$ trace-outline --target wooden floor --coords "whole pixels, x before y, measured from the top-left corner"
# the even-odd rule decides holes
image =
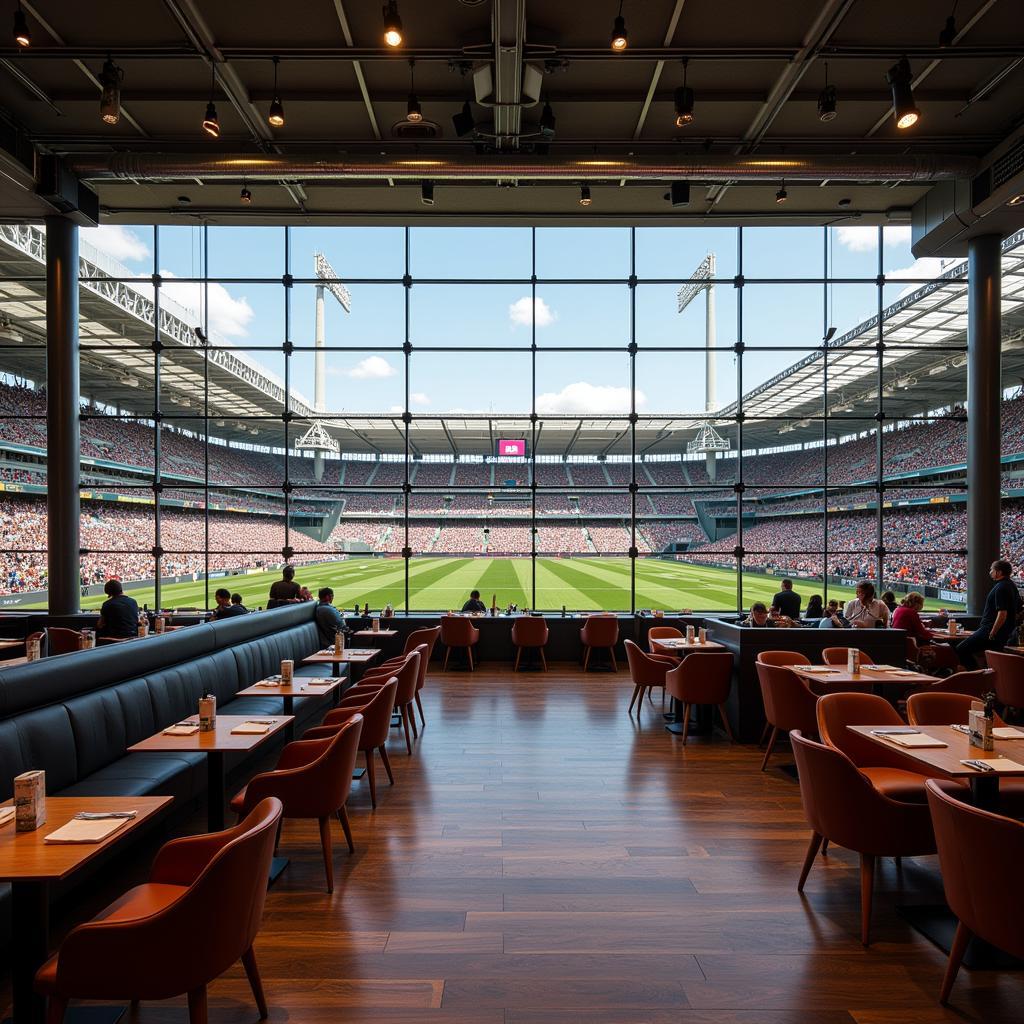
[[[897,1024],[940,1021],[1024,1022],[1024,975],[963,971],[948,1012],[935,1002],[945,957],[897,917],[895,903],[934,900],[940,885],[935,857],[882,866],[876,895],[873,946],[865,951],[858,939],[859,886],[856,857],[835,848],[812,871],[804,899],[794,889],[807,838],[796,782],[779,768],[761,774],[755,747],[731,747],[721,735],[683,745],[663,730],[660,705],[645,704],[638,723],[625,713],[632,688],[625,672],[581,675],[574,666],[517,675],[488,663],[474,673],[431,674],[424,697],[428,724],[409,759],[394,732],[391,746],[398,784],[384,789],[373,813],[364,784],[355,783],[349,805],[357,852],[349,857],[338,837],[335,894],[326,896],[315,826],[287,825],[282,849],[292,864],[271,890],[257,951],[274,1021],[400,1024],[583,1024],[725,1024]],[[211,987],[211,1022],[257,1020],[242,971],[237,968]],[[184,1002],[144,1005],[134,1019],[146,1022],[185,1021]],[[777,764],[792,762],[784,747]]]

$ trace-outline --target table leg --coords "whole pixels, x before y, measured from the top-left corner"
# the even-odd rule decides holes
[[[999,776],[994,774],[979,774],[971,777],[970,782],[972,797],[972,802],[974,806],[984,810],[998,812],[999,808]]]
[[[294,699],[292,695],[283,695],[283,714],[286,716],[294,716]],[[294,740],[295,736],[295,728],[294,717],[284,728],[286,742],[290,742]]]
[[[224,831],[226,821],[225,764],[223,751],[207,751],[207,774],[208,831],[213,832]]]
[[[49,895],[47,882],[12,881],[12,1018],[13,1024],[39,1024],[45,1019],[45,1000],[33,993],[33,982],[36,971],[49,956]]]

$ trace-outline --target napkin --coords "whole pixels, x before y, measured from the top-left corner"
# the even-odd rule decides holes
[[[173,725],[163,730],[163,735],[180,736],[189,736],[199,732],[199,724],[192,725]]]
[[[12,807],[9,807],[0,809],[0,827],[15,819],[16,812],[16,808]]]
[[[802,672],[806,672],[818,674],[837,674],[838,670],[834,668],[826,666],[809,666],[801,665],[799,666],[790,666],[797,668]]]
[[[284,685],[279,678],[275,680],[268,679],[260,681],[253,685],[259,687],[278,688]]]
[[[252,722],[245,722],[231,729],[231,734],[257,735],[269,733],[270,725]]]
[[[308,678],[304,681],[306,686],[330,686],[336,683],[336,678]]]
[[[986,763],[990,765],[997,771],[1001,773],[1011,773],[1024,772],[1024,766],[1007,758],[1001,757],[995,757],[993,758],[982,758]],[[966,766],[972,767],[970,764]],[[962,760],[961,763],[966,763]]]
[[[1016,728],[1008,727],[995,727],[992,731],[993,738],[1001,740],[1024,740],[1024,731]]]
[[[888,735],[884,737],[886,739],[901,746],[911,748],[946,748],[948,744],[940,740],[924,734],[902,734],[898,735]]]
[[[861,665],[861,671],[897,672],[906,671],[898,668],[897,666],[885,664],[873,664],[869,665]]]
[[[44,843],[59,844],[88,844],[97,843],[102,841],[127,824],[131,819],[117,818],[115,819],[95,819],[89,820],[73,819],[60,828],[44,837]]]

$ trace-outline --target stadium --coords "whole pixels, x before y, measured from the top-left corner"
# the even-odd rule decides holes
[[[374,286],[339,276],[322,255],[304,293],[316,303],[314,402],[267,369],[269,357],[211,337],[205,295],[191,307],[163,293],[156,305],[152,284],[83,238],[81,253],[81,577],[84,607],[98,607],[105,579],[117,576],[142,603],[170,608],[210,606],[213,588],[226,584],[257,608],[285,560],[301,567],[300,581],[335,587],[337,603],[415,611],[455,608],[474,587],[503,607],[736,610],[773,593],[779,576],[793,576],[804,590],[846,599],[856,578],[868,577],[897,592],[918,589],[934,604],[963,604],[966,536],[965,482],[966,262],[951,264],[934,280],[910,284],[875,317],[835,326],[808,352],[775,351],[776,373],[715,408],[715,366],[734,356],[735,342],[715,334],[712,282],[695,275],[658,295],[681,311],[703,291],[708,307],[675,357],[707,373],[703,410],[659,415],[620,411],[597,416],[546,411],[414,413],[405,407],[332,412],[322,359],[338,344],[325,330],[324,301],[344,312],[374,301]],[[0,605],[46,607],[46,448],[44,231],[25,225],[0,227],[0,515],[5,533]],[[1024,398],[1024,237],[1006,238],[1002,249],[1004,386],[1002,450],[1002,542],[1006,558],[1024,559]],[[159,391],[155,386],[154,340],[159,342]]]

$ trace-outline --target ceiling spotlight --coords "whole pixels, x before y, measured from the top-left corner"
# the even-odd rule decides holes
[[[475,120],[473,116],[469,102],[467,100],[463,105],[462,110],[452,117],[453,128],[457,137],[461,138],[472,133],[475,128]]]
[[[268,114],[268,122],[272,127],[279,128],[285,126],[285,119],[284,108],[278,90],[278,73],[279,57],[273,57],[274,75],[273,97]]]
[[[245,186],[243,186],[240,193],[240,202],[244,205],[251,205],[252,201],[252,192]]]
[[[898,129],[906,129],[912,127],[919,121],[920,113],[915,104],[912,91],[912,75],[908,59],[904,56],[887,72],[886,79],[892,90],[892,102],[894,116]]]
[[[203,130],[210,136],[215,139],[219,137],[220,131],[219,121],[214,100],[214,96],[216,84],[216,74],[215,67],[211,62],[211,93],[202,124]]]
[[[414,91],[414,73],[415,61],[410,59],[410,92],[408,96],[407,105],[406,120],[410,122],[417,123],[421,122],[423,118],[422,110]]]
[[[674,95],[675,125],[679,127],[684,127],[694,121],[694,108],[695,102],[694,91],[686,85],[688,66],[688,61],[683,60],[684,78],[683,85],[675,90]]]
[[[555,133],[556,119],[552,109],[550,103],[546,102],[542,111],[539,123],[542,134],[548,137],[553,137]]]
[[[384,25],[384,42],[391,47],[400,47],[403,41],[402,22],[398,12],[397,0],[389,0],[383,9]]]
[[[31,34],[28,27],[27,20],[23,11],[19,0],[18,6],[14,13],[13,26],[13,34],[16,44],[21,47],[26,48],[31,45]]]
[[[434,186],[432,182],[426,181],[421,182],[421,204],[432,207],[435,203],[434,196]]]
[[[619,12],[614,21],[613,29],[611,34],[610,45],[613,51],[621,52],[627,48],[628,44],[628,35],[624,18],[622,15],[622,0],[620,0],[619,8]]]
[[[103,66],[100,76],[101,93],[100,106],[101,119],[107,124],[114,125],[118,123],[120,116],[120,90],[124,72],[113,61],[109,55]]]
[[[589,207],[592,203],[591,189],[590,189],[589,185],[582,185],[580,191],[579,205],[585,207]]]
[[[825,76],[825,82],[824,87],[819,95],[817,104],[819,120],[826,123],[834,119],[837,115],[837,92],[836,87],[828,83],[828,66],[826,62],[824,66]]]
[[[670,202],[673,207],[687,207],[690,202],[690,185],[688,181],[677,181],[670,184],[670,192],[664,197]]]
[[[849,198],[842,198],[838,200],[838,206],[844,209],[849,208],[852,204],[852,200]]]
[[[775,195],[775,202],[779,205],[784,204],[788,198],[788,193],[783,182]]]

